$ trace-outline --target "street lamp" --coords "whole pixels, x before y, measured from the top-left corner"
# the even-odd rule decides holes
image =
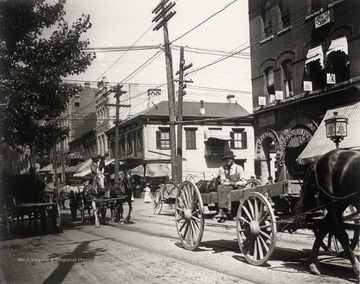
[[[348,120],[347,118],[338,116],[338,112],[334,112],[334,116],[331,117],[325,120],[326,130],[326,137],[331,139],[335,144],[337,149],[339,146],[340,141],[344,139],[344,137],[347,137],[347,128]]]

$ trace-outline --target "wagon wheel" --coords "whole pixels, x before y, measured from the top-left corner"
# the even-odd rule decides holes
[[[47,218],[46,211],[45,209],[41,209],[40,213],[41,227],[44,233],[46,231],[47,227]]]
[[[60,226],[61,228],[61,218],[59,204],[57,201],[56,203],[52,205],[52,220],[54,229],[56,233],[60,233],[61,231]]]
[[[256,187],[260,185],[262,185],[261,181],[258,180],[254,178],[250,178],[249,180],[248,178],[246,185],[245,183],[245,188],[251,188]]]
[[[327,253],[332,256],[337,256],[335,257],[343,256],[344,254],[344,250],[342,246],[336,238],[334,234],[331,232],[327,234],[327,235],[320,245],[324,250]],[[352,227],[351,225],[359,224],[359,220],[356,220],[352,222],[345,222],[345,227],[349,227],[346,230],[349,237],[350,247],[353,251],[359,243],[359,229],[357,228]],[[349,215],[353,214],[357,212],[356,208],[351,205],[349,205],[349,206],[345,211],[343,215],[343,219],[346,221],[348,215]]]
[[[200,192],[196,185],[189,181],[184,181],[180,186],[177,191],[176,199],[175,204],[175,216],[177,232],[180,239],[184,247],[189,250],[193,250],[197,248],[201,241],[203,235],[204,227],[203,204]]]
[[[267,261],[274,251],[276,240],[276,222],[273,210],[268,200],[261,193],[253,192],[246,195],[244,199],[242,200],[237,213],[237,218],[236,222],[238,242],[241,251],[248,262],[254,265],[261,265]]]
[[[154,194],[153,203],[153,214],[158,215],[161,213],[163,204],[162,195],[160,190],[158,188]]]
[[[77,212],[77,200],[75,192],[72,190],[71,190],[69,195],[70,201],[70,207],[71,215],[73,220],[76,220]]]

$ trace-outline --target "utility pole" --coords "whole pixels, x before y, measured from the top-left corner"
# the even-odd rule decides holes
[[[180,182],[177,175],[176,164],[176,145],[175,122],[175,93],[173,77],[172,58],[171,52],[168,32],[167,23],[176,13],[175,11],[170,11],[176,4],[168,1],[170,0],[161,0],[161,2],[153,9],[152,13],[156,15],[152,22],[159,22],[152,30],[156,31],[163,27],[164,41],[165,52],[166,68],[167,78],[168,98],[169,112],[170,134],[171,165],[172,169],[172,180],[175,182]]]
[[[131,105],[121,105],[120,102],[120,96],[123,94],[127,93],[126,91],[122,91],[123,85],[121,84],[117,84],[111,91],[115,93],[114,97],[116,98],[116,103],[114,104],[106,104],[106,106],[115,106],[116,108],[115,132],[115,150],[114,157],[115,161],[114,174],[114,184],[118,183],[119,179],[119,155],[118,157],[119,151],[119,117],[120,107],[131,107]]]
[[[182,121],[183,109],[183,97],[187,93],[183,90],[188,86],[186,86],[186,82],[193,82],[191,81],[184,81],[184,71],[192,67],[192,63],[189,64],[185,66],[184,51],[184,47],[180,47],[180,60],[179,71],[175,75],[179,75],[179,79],[178,104],[177,121]],[[177,129],[177,165],[178,177],[181,182],[182,180],[182,124],[178,124]]]

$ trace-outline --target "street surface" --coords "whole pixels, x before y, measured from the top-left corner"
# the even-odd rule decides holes
[[[310,275],[307,260],[313,241],[312,231],[300,230],[296,234],[278,233],[275,252],[269,261],[261,267],[249,265],[239,250],[234,221],[219,224],[212,220],[206,220],[205,230],[202,242],[196,252],[183,249],[179,240],[174,222],[174,210],[165,205],[160,215],[152,215],[152,203],[144,203],[142,199],[136,199],[134,202],[131,222],[126,224],[113,224],[108,220],[98,228],[88,222],[84,224],[79,220],[73,221],[69,210],[61,210],[63,233],[55,234],[50,223],[46,233],[41,232],[40,227],[29,229],[25,228],[17,232],[12,224],[13,233],[8,237],[1,236],[0,249],[0,283],[142,283],[287,283],[356,283],[355,276],[348,260],[324,255],[320,256],[322,276]]]

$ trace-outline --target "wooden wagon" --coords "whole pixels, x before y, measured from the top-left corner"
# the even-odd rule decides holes
[[[16,221],[19,228],[20,222],[23,224],[26,216],[30,227],[31,222],[34,221],[36,226],[37,219],[40,219],[42,231],[46,231],[49,218],[50,219],[56,233],[61,232],[61,219],[59,201],[59,193],[55,190],[48,191],[44,190],[45,184],[41,181],[33,182],[33,177],[29,175],[17,175],[13,176],[9,176],[4,180],[1,181],[1,193],[0,200],[1,220],[3,224],[4,231],[6,235],[10,234],[11,223]]]
[[[236,216],[236,228],[238,243],[241,251],[248,262],[254,265],[260,265],[266,262],[271,256],[275,248],[276,242],[276,235],[278,231],[287,231],[291,232],[301,228],[314,228],[318,219],[322,217],[322,213],[321,208],[316,208],[312,211],[305,214],[296,214],[296,205],[299,199],[301,187],[301,182],[296,180],[285,180],[280,182],[252,187],[238,189],[231,192],[231,200],[239,203]],[[194,250],[200,245],[204,231],[205,219],[210,218],[217,213],[215,204],[218,202],[217,192],[201,193],[197,186],[190,181],[185,181],[178,187],[175,199],[175,218],[176,226],[179,238],[185,249]],[[359,220],[357,212],[354,213],[350,212],[344,218],[348,230],[350,234],[350,244],[353,250],[358,245],[359,239]],[[323,242],[322,247],[328,252],[339,255],[342,253],[337,245],[336,240],[330,235],[327,242]]]

